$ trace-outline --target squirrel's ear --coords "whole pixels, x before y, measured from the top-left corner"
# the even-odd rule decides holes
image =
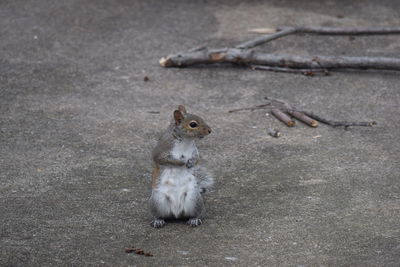
[[[174,116],[175,124],[178,125],[181,123],[184,118],[182,112],[179,110],[175,110],[174,112]]]
[[[183,105],[179,105],[178,108],[178,109],[181,113],[185,115],[187,112],[186,113],[186,109]]]

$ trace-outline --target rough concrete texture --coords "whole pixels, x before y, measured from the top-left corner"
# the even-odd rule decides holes
[[[335,72],[330,76],[305,77],[301,75],[264,72],[229,66],[181,69],[165,69],[158,66],[158,58],[204,44],[214,47],[229,46],[254,37],[246,29],[284,25],[364,26],[391,26],[400,24],[399,1],[227,1],[216,3],[205,1],[44,1],[4,1],[0,1],[0,226],[0,266],[230,266],[398,266],[400,261],[400,164],[400,75],[395,72]],[[185,104],[188,110],[203,116],[213,129],[213,133],[199,143],[200,154],[217,177],[216,189],[207,199],[208,216],[201,227],[191,228],[180,222],[155,230],[149,226],[150,217],[146,205],[150,190],[150,152],[160,132],[165,128],[177,104]],[[274,41],[260,49],[269,52],[308,55],[400,56],[400,36],[340,37],[297,35]],[[264,96],[279,98],[330,118],[354,120],[377,120],[378,126],[371,128],[335,129],[322,125],[314,130],[300,123],[294,128],[287,128],[263,111],[227,113],[230,109],[261,104]],[[135,246],[153,253],[154,257],[126,254],[124,247]],[[269,127],[280,128],[284,136],[276,139],[266,135]]]

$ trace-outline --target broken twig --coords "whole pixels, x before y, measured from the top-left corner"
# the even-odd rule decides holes
[[[249,66],[254,70],[264,70],[276,72],[296,73],[298,73],[302,74],[306,76],[313,76],[318,73],[325,75],[329,75],[329,74],[328,70],[324,69],[298,69],[279,67],[266,66],[254,65]]]
[[[370,127],[377,124],[375,121],[365,122],[356,122],[336,121],[328,120],[324,118],[311,112],[303,111],[303,113],[312,118],[322,123],[329,125],[333,127],[337,127],[342,126],[346,127],[346,128],[350,126],[365,126]]]
[[[298,111],[290,110],[287,111],[287,112],[294,117],[303,122],[312,127],[316,127],[318,126],[318,122],[315,120],[309,117],[303,113]]]
[[[231,113],[244,110],[251,110],[251,111],[259,109],[263,109],[268,106],[270,106],[270,103],[266,104],[263,104],[252,107],[246,108],[242,108],[230,110],[227,112]]]
[[[279,109],[275,108],[272,108],[271,111],[272,114],[278,119],[286,124],[287,126],[292,127],[295,125],[295,121],[294,121],[287,115]]]
[[[256,46],[260,45],[269,41],[271,41],[279,38],[285,36],[289,35],[296,32],[296,28],[292,27],[288,27],[273,33],[269,34],[243,43],[236,46],[236,48],[245,49],[252,48]]]

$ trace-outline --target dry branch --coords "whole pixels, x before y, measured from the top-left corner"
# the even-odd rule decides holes
[[[237,45],[236,48],[246,49],[251,48],[276,39],[293,34],[300,33],[318,34],[329,35],[365,35],[388,34],[396,34],[400,33],[400,27],[386,27],[356,28],[349,28],[327,27],[280,27],[275,29],[268,28],[262,29],[256,29],[250,30],[251,32],[262,33],[269,33],[266,35],[264,35],[253,40]]]
[[[350,28],[334,27],[312,26],[303,26],[297,27],[283,26],[285,27],[269,28],[261,28],[249,30],[250,32],[268,34],[272,34],[276,32],[284,31],[285,30],[292,29],[292,33],[303,33],[318,34],[341,35],[366,35],[364,34],[370,35],[391,34],[395,34],[400,33],[400,27],[354,27]]]
[[[375,69],[400,70],[400,58],[372,57],[359,57],[337,56],[302,56],[280,55],[269,54],[257,52],[250,50],[245,50],[233,48],[229,49],[202,50],[200,51],[183,53],[169,56],[160,60],[160,65],[164,67],[185,67],[202,64],[229,63],[240,65],[260,65],[276,67],[300,69],[320,69],[324,70],[341,69]]]
[[[275,32],[271,33],[273,29],[266,28],[266,33],[270,34],[268,34],[238,45],[237,44],[236,48],[246,49],[251,48],[276,39],[293,34],[300,33],[318,34],[329,35],[366,35],[389,34],[396,34],[400,33],[400,27],[388,27],[352,28],[326,27],[306,27],[280,27],[275,29]],[[251,32],[257,32],[262,33],[262,29],[255,29]]]
[[[159,62],[162,67],[187,67],[197,65],[223,63],[251,66],[258,66],[253,68],[261,69],[261,66],[266,66],[268,70],[282,71],[289,72],[288,69],[300,69],[300,72],[310,71],[310,72],[331,70],[334,69],[371,69],[400,70],[400,58],[374,57],[323,56],[302,56],[280,55],[258,52],[248,49],[285,36],[296,33],[338,34],[389,34],[400,33],[400,27],[359,28],[343,28],[321,27],[281,27],[274,33],[262,36],[240,44],[233,48],[209,49],[205,47],[196,48],[184,53],[180,53],[161,58]],[[271,33],[271,28],[267,30]]]

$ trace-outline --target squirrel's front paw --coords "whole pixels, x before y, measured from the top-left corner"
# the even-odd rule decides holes
[[[192,168],[195,164],[195,160],[193,159],[189,159],[186,163],[186,167],[188,168]]]
[[[153,220],[150,224],[152,227],[156,228],[160,228],[164,226],[165,226],[166,223],[165,222],[163,219],[157,219]]]

